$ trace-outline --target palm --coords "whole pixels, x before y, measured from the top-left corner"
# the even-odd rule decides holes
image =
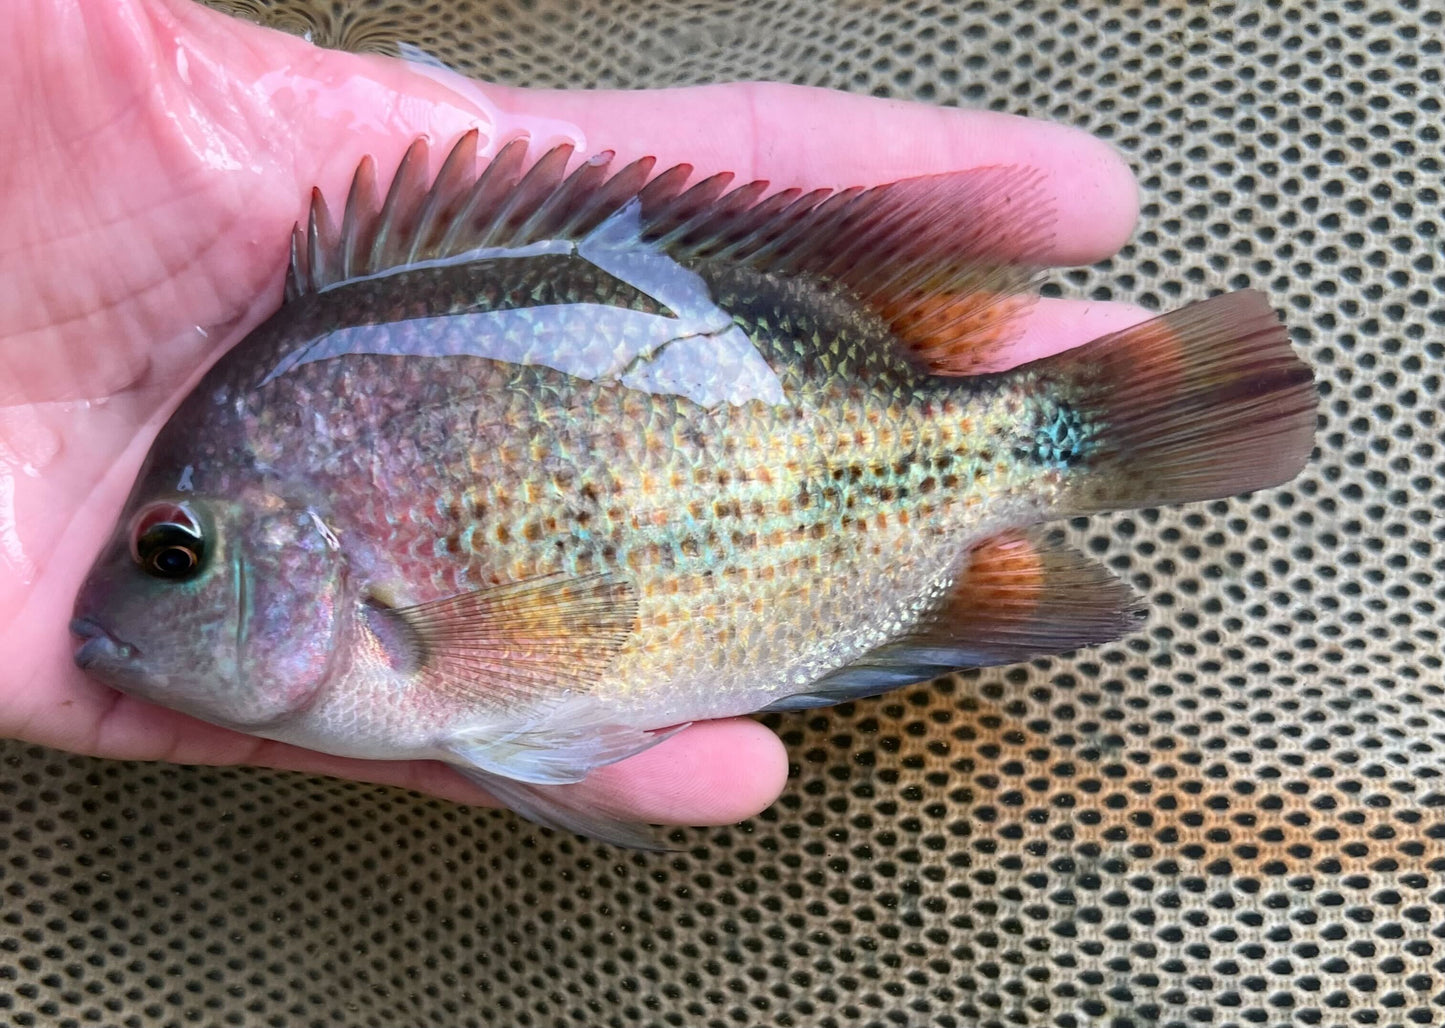
[[[76,586],[110,530],[150,438],[171,406],[209,361],[279,302],[287,235],[313,183],[339,198],[355,163],[368,152],[386,169],[418,133],[444,144],[478,123],[498,134],[572,135],[580,145],[768,177],[782,184],[848,184],[984,163],[1021,160],[1074,178],[1060,193],[1056,256],[1062,263],[1095,258],[1112,250],[1133,221],[1133,194],[1127,172],[1100,146],[1053,126],[877,103],[801,90],[734,86],[660,94],[527,94],[488,89],[489,98],[512,114],[395,63],[315,50],[301,41],[230,21],[184,0],[136,0],[100,5],[24,0],[0,13],[0,35],[47,41],[0,74],[0,131],[11,153],[0,198],[0,553],[0,731],[57,747],[109,757],[296,767],[476,798],[472,790],[437,765],[351,762],[251,739],[119,695],[86,679],[71,665],[67,621]],[[743,817],[770,799],[780,783],[781,755],[771,736],[747,721],[698,726],[651,752],[601,772],[580,788],[640,816],[702,823]],[[1073,344],[1137,317],[1127,308],[1055,306],[1041,309],[1022,352]],[[885,133],[911,142],[882,153],[857,141]]]

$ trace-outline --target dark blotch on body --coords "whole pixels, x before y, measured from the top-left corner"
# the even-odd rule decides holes
[[[1032,439],[1014,447],[1014,457],[1050,468],[1070,468],[1076,466],[1087,456],[1090,446],[1090,433],[1087,424],[1076,408],[1063,400],[1041,408],[1036,421],[1032,421]]]

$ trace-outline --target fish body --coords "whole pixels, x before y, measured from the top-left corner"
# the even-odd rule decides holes
[[[997,182],[974,188],[976,240],[955,257],[917,221],[956,182],[845,196],[847,203],[769,196],[754,184],[724,195],[650,189],[631,168],[605,179],[594,160],[570,176],[517,169],[499,185],[456,175],[473,157],[464,141],[427,191],[404,164],[379,212],[356,188],[339,234],[322,206],[296,245],[289,302],[213,367],[158,436],[116,532],[76,604],[80,664],[120,688],[229,727],[346,756],[447,759],[536,820],[634,844],[633,829],[571,807],[552,791],[692,720],[837,702],[963,667],[1005,663],[1114,638],[1137,623],[1138,603],[1101,568],[1025,529],[1063,515],[1226,494],[1288,478],[1308,454],[1314,414],[1309,378],[1261,297],[1237,293],[1012,373],[967,377],[938,372],[968,336],[992,331],[1014,311],[1015,273],[990,250]]]

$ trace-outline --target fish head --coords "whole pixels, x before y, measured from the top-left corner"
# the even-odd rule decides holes
[[[73,659],[90,675],[123,692],[235,730],[255,732],[298,716],[313,704],[328,681],[350,619],[346,602],[347,564],[336,535],[314,509],[285,502],[273,496],[236,501],[186,494],[146,496],[132,502],[78,594],[70,629],[79,641]]]

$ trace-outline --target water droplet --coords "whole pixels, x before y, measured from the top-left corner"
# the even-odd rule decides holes
[[[74,411],[73,402],[0,406],[0,574],[25,586],[34,582],[38,570],[36,564],[26,553],[19,530],[18,505],[22,478],[40,479],[62,450],[60,433],[52,426]]]
[[[3,460],[0,460],[0,561],[13,579],[18,579],[22,585],[32,585],[36,574],[36,567],[33,561],[26,555],[17,529],[15,501],[15,478]]]
[[[0,464],[22,469],[25,474],[35,477],[56,458],[61,448],[60,436],[43,417],[40,407],[32,405],[0,407]]]
[[[498,106],[480,83],[452,69],[440,60],[414,44],[399,40],[394,43],[401,57],[413,72],[430,80],[451,95],[436,98],[438,108],[443,109],[442,118],[446,124],[438,124],[432,138],[442,139],[457,134],[460,127],[483,126],[484,143],[481,152],[488,153],[491,147],[520,133],[525,133],[544,149],[566,142],[581,149],[585,148],[585,135],[577,124],[564,119],[553,119],[534,114],[516,116]],[[462,120],[453,124],[458,114]],[[489,133],[485,131],[487,125],[493,130]]]

